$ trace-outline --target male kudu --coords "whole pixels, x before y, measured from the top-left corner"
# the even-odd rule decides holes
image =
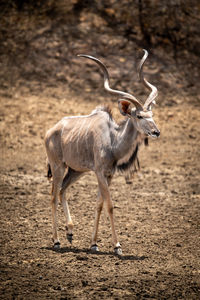
[[[157,95],[157,88],[148,82],[143,75],[143,67],[149,52],[145,51],[139,65],[139,73],[140,79],[145,86],[150,90],[150,94],[144,104],[144,105],[132,95],[128,93],[110,88],[109,77],[107,69],[103,63],[98,59],[88,55],[78,55],[92,60],[99,65],[104,74],[104,86],[105,90],[120,97],[118,104],[121,114],[127,118],[121,124],[117,124],[112,117],[111,113],[107,107],[97,107],[90,115],[65,117],[46,133],[45,143],[48,160],[48,177],[53,177],[52,199],[51,202],[52,206],[53,236],[54,247],[59,249],[60,245],[57,232],[57,216],[56,212],[58,203],[58,198],[60,195],[60,200],[63,206],[66,222],[67,238],[72,243],[73,227],[73,223],[70,214],[65,192],[68,187],[87,171],[94,171],[96,175],[98,183],[98,195],[95,214],[94,227],[92,236],[91,247],[92,251],[98,251],[97,242],[97,237],[100,215],[104,204],[105,204],[110,218],[112,233],[112,239],[115,253],[120,255],[122,252],[121,247],[116,234],[113,216],[113,204],[110,196],[109,187],[112,178],[116,170],[125,170],[129,168],[137,157],[138,145],[141,136],[159,137],[160,133],[152,117],[152,112],[151,108]],[[126,158],[126,162],[122,160]]]

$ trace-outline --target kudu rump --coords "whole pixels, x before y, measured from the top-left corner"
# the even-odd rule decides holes
[[[77,55],[92,60],[99,65],[104,74],[104,86],[105,90],[120,97],[118,104],[121,114],[126,117],[124,121],[118,124],[113,120],[110,110],[106,107],[98,107],[88,115],[80,116],[65,117],[46,133],[45,143],[48,160],[48,178],[53,177],[52,190],[52,201],[53,242],[55,248],[59,248],[60,244],[57,232],[57,208],[59,195],[63,207],[66,220],[67,239],[72,243],[73,231],[73,223],[70,214],[68,204],[65,193],[70,184],[74,183],[83,174],[88,171],[94,171],[96,175],[98,183],[98,194],[91,245],[91,251],[98,251],[97,242],[97,236],[100,216],[104,203],[106,206],[111,223],[112,235],[112,239],[115,253],[121,256],[122,250],[116,234],[113,216],[113,206],[110,195],[109,186],[114,173],[118,170],[122,171],[130,168],[137,156],[138,147],[140,138],[145,136],[158,137],[160,133],[152,117],[152,106],[155,102],[157,95],[157,88],[148,82],[143,75],[143,67],[149,53],[145,50],[139,65],[139,76],[142,83],[150,90],[150,94],[144,104],[144,105],[132,95],[128,93],[110,88],[109,75],[106,67],[101,61],[94,57],[87,55]]]

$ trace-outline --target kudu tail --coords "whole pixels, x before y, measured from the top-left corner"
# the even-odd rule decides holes
[[[48,162],[47,164],[47,177],[49,181],[50,181],[52,177],[52,173],[50,164]]]

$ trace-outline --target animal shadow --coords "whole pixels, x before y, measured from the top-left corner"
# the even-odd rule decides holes
[[[44,247],[40,248],[43,249],[57,253],[62,253],[60,254],[68,253],[72,253],[77,254],[77,257],[84,253],[88,255],[95,255],[100,256],[105,255],[110,256],[114,256],[123,261],[129,260],[132,261],[142,261],[149,258],[147,256],[143,256],[125,255],[117,255],[112,251],[103,251],[93,252],[92,250],[85,248],[67,247],[63,247],[59,249],[56,249],[52,247],[46,246],[48,247]],[[82,258],[83,260],[83,257]]]

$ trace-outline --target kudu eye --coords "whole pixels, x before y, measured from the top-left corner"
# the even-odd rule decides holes
[[[141,115],[137,115],[138,120],[139,119],[143,119],[143,117]]]

